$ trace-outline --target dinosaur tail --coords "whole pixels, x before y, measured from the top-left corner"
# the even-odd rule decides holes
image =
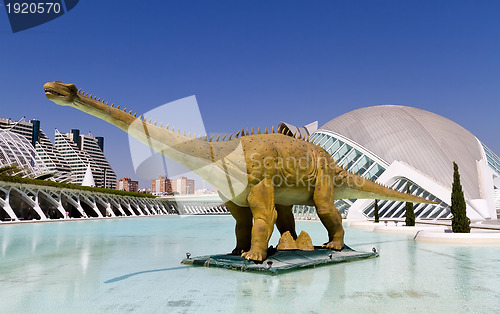
[[[350,173],[349,174],[336,181],[337,188],[335,190],[335,199],[374,199],[396,201],[421,203],[436,204],[435,202],[411,194],[403,193],[357,175]]]

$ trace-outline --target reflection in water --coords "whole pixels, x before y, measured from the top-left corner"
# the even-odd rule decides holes
[[[10,243],[11,237],[9,232],[4,232],[2,238],[2,257],[5,258],[7,249]]]
[[[471,277],[476,271],[470,252],[467,248],[462,247],[458,247],[453,250],[455,254],[454,255],[460,258],[454,259],[455,280],[456,290],[459,294],[462,299],[467,303],[471,298]],[[471,309],[464,308],[466,311]]]
[[[89,261],[89,254],[90,248],[87,241],[84,244],[84,245],[81,250],[80,265],[81,263],[82,271],[82,275],[85,275],[86,272],[88,267]]]
[[[337,264],[311,269],[307,269],[275,276],[271,276],[258,274],[252,274],[250,279],[239,281],[237,287],[236,312],[241,311],[245,311],[257,313],[261,312],[306,311],[316,310],[325,311],[334,307],[333,300],[329,299],[329,292],[334,291],[345,291],[345,268],[343,264]]]
[[[380,253],[379,258],[325,266],[273,276],[211,268],[185,266],[180,264],[187,251],[197,256],[224,252],[234,247],[234,222],[230,217],[216,216],[190,217],[186,219],[169,216],[74,222],[65,222],[0,226],[0,290],[2,294],[1,313],[45,312],[49,313],[88,312],[211,312],[308,312],[319,313],[342,312],[462,312],[466,309],[482,312],[497,311],[500,294],[500,247],[487,246],[479,247],[444,245],[417,242],[405,235],[379,234],[346,228],[346,243],[360,251],[369,251],[375,246]],[[321,223],[297,222],[297,230],[307,230],[315,244],[321,242],[326,236]]]

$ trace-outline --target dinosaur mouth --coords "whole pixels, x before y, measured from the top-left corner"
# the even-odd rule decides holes
[[[44,89],[46,97],[48,95],[56,96],[57,97],[61,97],[65,95],[59,93],[53,89],[51,88],[45,87]]]

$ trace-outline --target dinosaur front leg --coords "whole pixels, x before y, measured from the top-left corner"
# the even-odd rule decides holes
[[[281,235],[286,232],[289,231],[293,238],[296,239],[297,235],[295,229],[295,221],[292,210],[293,206],[291,205],[282,205],[276,204],[277,216],[276,225]]]
[[[328,232],[329,242],[324,244],[323,247],[336,250],[341,250],[344,245],[344,231],[342,225],[342,218],[339,212],[334,205],[334,196],[333,183],[325,176],[320,176],[314,191],[313,198],[317,211],[318,216]]]
[[[231,254],[235,255],[239,255],[245,252],[250,250],[251,243],[252,219],[252,215],[251,211],[249,207],[241,207],[237,205],[230,201],[225,202],[226,207],[230,212],[233,217],[236,221],[235,231],[236,237],[236,246]]]
[[[274,188],[271,179],[267,178],[251,188],[248,198],[248,200],[254,221],[252,229],[251,242],[251,246],[250,251],[245,252],[241,255],[242,257],[256,261],[263,261],[267,256],[268,243],[274,228],[274,224],[277,217],[274,201]]]

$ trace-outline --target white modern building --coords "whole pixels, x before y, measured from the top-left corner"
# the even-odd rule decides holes
[[[82,135],[76,128],[67,133],[60,133],[57,129],[55,132],[55,146],[62,156],[68,163],[71,169],[72,182],[76,184],[82,184],[88,167],[90,166],[93,178],[95,182],[95,186],[113,189],[116,189],[117,177],[103,153],[103,138],[90,135]]]
[[[500,211],[500,158],[467,130],[454,122],[439,115],[423,110],[405,106],[383,105],[358,109],[337,117],[310,134],[310,141],[322,147],[332,155],[337,163],[360,175],[401,191],[406,191],[406,184],[410,184],[411,193],[436,201],[437,205],[415,204],[415,218],[426,219],[450,219],[451,215],[449,207],[451,203],[451,189],[453,178],[453,161],[458,164],[461,177],[461,181],[467,204],[467,215],[471,220],[497,219],[497,215]],[[374,200],[337,200],[335,204],[338,209],[352,219],[367,219],[373,217]],[[401,202],[379,201],[379,214],[382,219],[404,218],[405,204]],[[297,214],[306,214],[313,209],[303,206],[296,206],[294,210]],[[281,127],[290,125],[282,123]]]

